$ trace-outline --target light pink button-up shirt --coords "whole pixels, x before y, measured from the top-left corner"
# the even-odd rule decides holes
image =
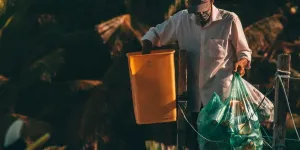
[[[206,26],[202,27],[196,24],[196,16],[193,14],[189,14],[187,10],[180,11],[161,24],[151,28],[144,36],[142,40],[149,39],[154,45],[158,46],[170,44],[171,42],[178,41],[179,47],[181,49],[187,50],[188,54],[188,98],[189,96],[188,104],[189,111],[196,112],[200,111],[201,103],[205,106],[209,101],[214,91],[221,96],[226,97],[227,90],[229,89],[234,63],[238,59],[245,58],[251,61],[251,56],[252,52],[249,47],[243,31],[242,25],[238,17],[235,13],[219,9],[213,6],[212,11],[212,16],[210,21]]]

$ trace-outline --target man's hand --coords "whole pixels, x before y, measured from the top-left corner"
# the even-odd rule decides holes
[[[149,40],[143,40],[142,43],[142,54],[149,54],[151,52],[152,46],[152,42]]]
[[[249,62],[246,58],[244,58],[240,59],[237,63],[236,62],[234,68],[234,72],[238,72],[241,76],[244,76],[245,72],[245,69]]]

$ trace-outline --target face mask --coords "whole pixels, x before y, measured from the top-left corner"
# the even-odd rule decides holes
[[[209,9],[208,11],[200,13],[195,13],[195,14],[197,18],[200,22],[207,22],[209,20],[211,12]]]
[[[201,22],[207,22],[209,20],[211,13],[211,3],[209,2],[207,2],[196,6],[190,5],[188,7],[188,12],[190,13],[194,13],[196,16],[198,21],[199,20]]]

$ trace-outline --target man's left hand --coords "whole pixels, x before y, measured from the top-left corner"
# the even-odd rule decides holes
[[[244,76],[245,72],[245,69],[249,62],[246,58],[244,58],[240,59],[237,63],[236,62],[234,68],[234,72],[238,72],[241,76]]]

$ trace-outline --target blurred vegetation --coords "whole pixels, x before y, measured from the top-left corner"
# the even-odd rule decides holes
[[[148,133],[149,127],[140,127],[135,124],[132,106],[131,94],[126,52],[139,51],[141,47],[139,39],[150,27],[162,22],[171,15],[180,10],[185,8],[185,0],[69,0],[0,0],[0,109],[2,114],[17,113],[45,122],[51,126],[53,137],[48,144],[66,145],[70,149],[75,150],[93,140],[98,140],[99,146],[105,149],[145,149],[145,142],[150,140],[146,138],[151,135],[151,140],[156,141],[153,135],[160,136],[158,143],[151,145],[174,145],[174,141],[168,139],[166,143],[160,134],[166,133],[164,138],[176,137],[172,134],[167,134],[175,131],[172,125],[165,125],[160,133]],[[262,39],[270,44],[266,52],[277,50],[279,54],[286,47],[292,51],[294,61],[300,59],[297,46],[285,46],[281,44],[273,44],[283,41],[292,43],[300,37],[299,28],[299,13],[292,15],[291,9],[300,5],[299,0],[288,1],[284,0],[215,0],[215,5],[220,8],[236,12],[240,17],[244,27],[252,26],[249,35],[253,35],[253,40],[249,40],[249,45],[255,47],[253,43]],[[255,79],[259,78],[269,80],[273,74],[274,63],[271,57],[254,60],[249,80],[266,87],[271,83]],[[256,26],[258,21],[276,14],[284,16],[288,23],[271,39],[278,42],[269,42],[264,34],[267,27]],[[98,27],[107,23],[111,23],[118,26],[107,31],[113,33],[105,39]],[[297,69],[299,61],[295,61],[292,67]],[[299,96],[294,96],[291,102],[296,103]],[[263,57],[265,53],[257,53]],[[121,22],[115,21],[122,18]],[[262,51],[260,47],[256,51]],[[268,25],[268,21],[263,21]],[[270,70],[265,72],[266,68]],[[300,109],[295,107],[294,110]]]

